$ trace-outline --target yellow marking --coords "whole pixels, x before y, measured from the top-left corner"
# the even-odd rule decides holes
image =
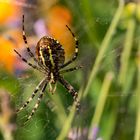
[[[24,108],[22,107],[18,110],[20,111]]]
[[[32,99],[32,97],[30,97],[28,101],[30,102]]]
[[[39,104],[37,104],[36,103],[35,108],[37,108]]]
[[[50,56],[50,60],[53,68],[54,68],[55,64],[53,60],[52,53],[52,51],[49,45],[48,47]]]
[[[44,65],[45,65],[45,60],[42,53],[41,48],[40,50],[40,54]]]
[[[28,118],[28,121],[32,116],[31,114]]]
[[[51,74],[51,80],[54,80],[54,77],[52,71]]]
[[[75,50],[76,54],[78,52],[78,48],[76,48]]]

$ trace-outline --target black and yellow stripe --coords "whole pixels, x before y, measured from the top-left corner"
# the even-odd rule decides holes
[[[54,83],[55,85],[58,80],[64,87],[65,87],[72,96],[76,105],[77,110],[79,110],[80,102],[79,104],[78,97],[78,92],[60,75],[63,73],[64,73],[76,70],[82,67],[80,66],[78,66],[71,68],[63,70],[60,70],[70,64],[77,58],[78,54],[78,41],[74,34],[68,26],[66,24],[67,29],[69,30],[73,37],[75,41],[75,52],[72,58],[68,62],[64,63],[65,61],[65,54],[64,50],[62,46],[58,41],[53,38],[46,36],[42,37],[38,42],[36,46],[36,56],[38,57],[35,57],[28,46],[28,44],[24,29],[24,14],[22,22],[23,24],[22,30],[23,28],[23,40],[24,40],[27,51],[30,57],[32,57],[37,64],[38,65],[34,65],[29,62],[23,57],[21,56],[22,55],[15,50],[14,50],[22,60],[23,61],[29,65],[31,67],[43,73],[45,78],[41,81],[35,89],[32,94],[28,99],[22,106],[22,107],[17,110],[17,112],[18,112],[24,109],[34,98],[39,91],[40,91],[39,95],[38,96],[37,101],[35,105],[27,119],[25,123],[30,120],[39,106],[40,102],[43,97],[44,92],[47,85],[48,83],[50,86],[51,92],[54,92],[56,87],[54,86],[53,90],[52,88]]]
[[[80,104],[77,97],[78,97],[78,94],[76,90],[75,92],[75,90],[63,77],[59,76],[59,79],[58,79],[61,84],[65,87],[72,96],[76,106],[77,111],[79,111]]]
[[[64,63],[65,59],[64,52],[64,50],[61,44],[56,40],[49,37],[44,36],[44,37],[41,38],[36,47],[36,51],[40,62],[50,70],[56,70],[54,69],[58,70],[60,69],[60,65],[61,67]]]
[[[15,111],[18,112],[24,109],[33,99],[38,91],[42,89],[42,87],[46,84],[47,80],[47,77],[45,77],[38,85],[33,92],[31,96],[22,106],[21,108],[20,106],[20,108]]]
[[[66,26],[74,38],[75,42],[75,52],[71,60],[70,60],[60,67],[63,68],[70,64],[71,63],[77,58],[78,54],[78,47],[79,43],[78,40],[74,34],[68,26],[66,24]]]
[[[29,52],[30,57],[31,57],[37,62],[38,62],[36,58],[35,59],[34,55],[30,49],[28,45],[28,44],[25,32],[24,23],[24,16],[23,14],[22,23],[22,28],[23,34],[22,32],[24,42],[27,49],[28,54]]]
[[[32,64],[29,62],[23,57],[22,57],[20,53],[14,49],[14,50],[17,54],[22,60],[23,61],[31,67],[39,71],[44,73],[42,69],[43,68],[37,67],[37,66]]]
[[[37,102],[31,112],[27,119],[24,123],[25,125],[27,121],[28,122],[32,117],[39,106],[40,103],[42,98],[43,98],[43,96],[45,92],[44,92],[48,83],[47,81],[43,86],[39,95],[37,99]]]

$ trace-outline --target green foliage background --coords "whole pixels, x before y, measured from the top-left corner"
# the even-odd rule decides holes
[[[140,42],[139,40],[140,30],[139,26],[140,22],[136,14],[136,9],[131,11],[127,11],[127,3],[125,3],[121,0],[120,1],[110,0],[106,1],[102,0],[69,0],[61,0],[59,3],[67,7],[71,10],[73,17],[73,26],[80,42],[79,47],[79,53],[78,60],[75,64],[79,63],[83,65],[83,69],[65,75],[65,78],[77,89],[79,89],[79,96],[81,103],[81,109],[79,113],[75,113],[75,108],[70,106],[73,102],[72,98],[62,86],[58,84],[56,93],[52,96],[47,90],[43,100],[38,110],[30,122],[24,127],[20,126],[24,121],[26,117],[30,112],[34,103],[32,104],[26,109],[18,114],[17,119],[13,119],[17,125],[17,129],[14,134],[14,139],[23,140],[59,140],[68,139],[68,134],[75,128],[83,130],[88,128],[87,136],[87,140],[91,138],[91,133],[93,132],[93,128],[98,127],[98,132],[97,137],[106,140],[139,140],[140,136],[139,128],[140,129],[140,83]],[[11,76],[1,71],[0,78],[1,76],[0,86],[5,88],[15,97],[12,102],[16,103],[15,106],[18,107],[29,97],[33,90],[41,79],[42,75],[34,71],[28,71],[30,78],[20,79]],[[9,86],[9,82],[12,82],[14,86]],[[135,3],[135,9],[139,5]]]

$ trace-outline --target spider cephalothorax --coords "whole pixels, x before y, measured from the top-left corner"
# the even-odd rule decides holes
[[[75,53],[71,60],[65,63],[65,55],[64,50],[62,46],[58,41],[53,38],[46,36],[42,37],[38,42],[36,48],[36,56],[34,56],[34,55],[29,48],[28,45],[24,29],[24,14],[23,16],[23,39],[25,43],[27,50],[27,51],[31,58],[33,58],[36,64],[32,64],[22,57],[21,54],[14,50],[19,56],[23,61],[33,68],[43,73],[44,74],[44,78],[38,85],[33,92],[30,98],[24,103],[22,107],[17,110],[17,112],[20,111],[28,105],[32,100],[38,91],[40,91],[37,102],[32,110],[31,114],[29,116],[26,121],[27,121],[31,118],[38,107],[40,102],[42,98],[47,85],[49,84],[49,88],[50,92],[54,93],[56,88],[56,82],[59,81],[68,91],[73,97],[74,100],[76,105],[76,108],[79,109],[79,102],[77,99],[78,94],[72,86],[62,77],[62,73],[64,73],[76,70],[82,67],[80,66],[78,66],[71,68],[63,70],[62,69],[71,63],[77,58],[78,52],[78,41],[73,33],[70,28],[66,25],[66,26],[74,38],[75,40]]]

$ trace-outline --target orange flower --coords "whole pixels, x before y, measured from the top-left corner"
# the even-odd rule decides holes
[[[74,51],[75,47],[74,49],[74,40],[71,34],[67,28],[66,29],[66,25],[70,26],[72,18],[71,15],[70,11],[66,8],[62,6],[58,5],[53,7],[48,11],[47,24],[48,28],[51,35],[55,38],[60,41],[60,42],[63,46],[65,50],[65,53],[66,59],[69,59],[72,55]]]
[[[19,7],[15,5],[13,0],[2,0],[4,1],[1,0],[0,3],[0,23],[4,23],[8,21],[13,18],[17,17],[17,16],[19,13]]]
[[[1,67],[6,69],[10,72],[14,71],[13,70],[13,68],[14,58],[15,58],[13,53],[13,49],[15,46],[13,43],[8,40],[4,39],[6,38],[0,37],[0,50],[1,48],[0,55],[0,63]]]
[[[0,50],[1,48],[0,53],[0,66],[5,69],[12,73],[14,72],[15,68],[15,64],[17,60],[18,57],[14,51],[14,48],[21,48],[23,47],[23,43],[21,31],[18,29],[14,29],[12,30],[7,31],[9,32],[5,32],[3,36],[2,36],[0,36]],[[6,39],[4,36],[10,37],[8,38],[10,39]],[[18,60],[20,60],[19,58]]]

